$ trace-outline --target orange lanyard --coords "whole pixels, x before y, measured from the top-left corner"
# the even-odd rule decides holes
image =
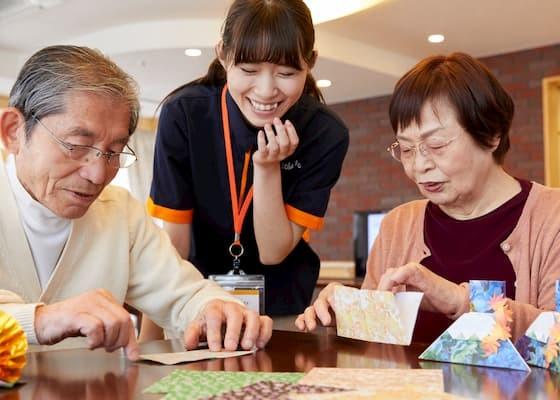
[[[243,199],[243,194],[246,188],[249,163],[251,155],[249,150],[245,154],[241,182],[241,186],[238,199],[232,150],[231,137],[229,123],[229,116],[226,101],[227,85],[225,85],[222,91],[221,100],[221,107],[223,128],[226,156],[233,217],[234,225],[234,240],[229,249],[230,254],[237,260],[243,253],[243,247],[240,242],[240,237],[244,220],[253,197],[253,187],[249,188]]]

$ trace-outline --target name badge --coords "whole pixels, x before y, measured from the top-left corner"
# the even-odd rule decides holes
[[[265,300],[264,296],[265,292],[265,284],[264,275],[247,275],[241,272],[240,274],[233,274],[231,270],[229,274],[221,275],[210,275],[209,279],[216,282],[224,289],[244,303],[246,307],[262,315],[265,313]]]

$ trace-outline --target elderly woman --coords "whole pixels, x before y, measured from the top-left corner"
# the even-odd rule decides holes
[[[503,168],[503,162],[510,145],[509,132],[514,112],[512,99],[484,65],[466,54],[456,53],[448,56],[435,56],[423,60],[398,81],[391,101],[389,113],[396,140],[388,149],[393,157],[402,164],[405,173],[418,187],[425,199],[407,203],[392,210],[385,218],[368,260],[363,289],[394,290],[405,289],[425,292],[414,334],[414,341],[432,341],[469,307],[469,279],[505,280],[507,302],[513,313],[513,338],[518,338],[541,311],[554,309],[554,281],[560,278],[560,191],[509,175]],[[318,320],[325,326],[334,323],[330,310],[335,284],[331,284],[322,291],[313,305],[296,318],[296,326],[302,330],[314,330]]]

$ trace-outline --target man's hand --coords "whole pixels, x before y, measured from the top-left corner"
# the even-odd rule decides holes
[[[114,299],[111,293],[103,289],[95,289],[78,296],[56,303],[37,307],[35,315],[35,330],[38,342],[42,344],[55,344],[66,338],[80,336],[86,337],[90,349],[102,347],[109,351],[113,351],[123,346],[129,360],[137,360],[139,352],[134,329],[129,313]]]
[[[200,340],[206,340],[211,351],[219,351],[223,349],[230,351],[237,350],[239,343],[243,349],[249,350],[254,347],[263,348],[269,340],[272,334],[272,320],[266,316],[260,316],[256,313],[236,303],[219,300],[214,300],[207,304],[196,319],[187,326],[184,335],[185,346],[188,350],[197,348]],[[222,328],[225,324],[225,335],[222,339]]]

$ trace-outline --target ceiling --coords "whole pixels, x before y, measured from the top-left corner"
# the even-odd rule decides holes
[[[463,51],[479,57],[560,43],[560,0],[528,0],[384,0],[363,11],[335,20],[316,25],[316,47],[319,53],[319,59],[313,72],[316,79],[331,79],[332,86],[323,90],[327,102],[332,104],[357,99],[389,94],[399,76],[422,58],[430,54]],[[219,38],[219,30],[230,0],[63,0],[51,8],[43,8],[33,5],[39,0],[0,0],[0,95],[8,93],[19,69],[27,57],[43,46],[62,43],[87,45],[102,50],[134,77],[140,83],[143,115],[151,116],[160,100],[172,89],[205,73],[207,66],[214,56],[214,46]],[[445,42],[437,44],[427,43],[427,35],[440,32],[446,36]],[[185,57],[183,50],[192,47],[203,49],[201,57]]]

